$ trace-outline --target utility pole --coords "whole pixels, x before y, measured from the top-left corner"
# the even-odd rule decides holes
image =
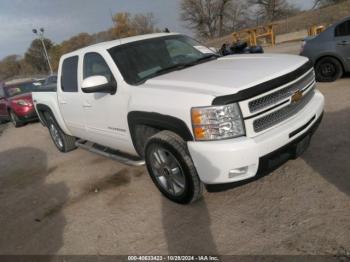
[[[41,42],[43,47],[44,53],[46,59],[50,70],[50,73],[52,76],[53,72],[52,67],[50,61],[47,51],[44,41],[44,28],[40,28],[39,32],[37,29],[33,29],[32,32],[38,36]]]

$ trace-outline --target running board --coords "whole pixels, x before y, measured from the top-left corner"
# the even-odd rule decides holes
[[[89,141],[83,140],[77,140],[75,143],[76,146],[83,149],[87,150],[91,152],[111,159],[122,163],[131,166],[141,166],[145,165],[145,161],[134,156],[129,155],[113,149],[93,143]]]

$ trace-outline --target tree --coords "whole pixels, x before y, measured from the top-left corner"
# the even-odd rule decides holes
[[[112,31],[113,37],[118,38],[120,38],[132,36],[136,34],[136,33],[132,25],[130,13],[118,13],[114,15],[112,19],[114,23],[114,28],[113,26]]]
[[[64,54],[63,50],[62,45],[54,45],[50,50],[49,54],[50,58],[50,63],[51,61],[52,68],[54,72],[57,72],[59,64],[59,60],[62,55]]]
[[[136,34],[139,35],[151,33],[155,32],[160,31],[159,29],[155,27],[156,21],[155,23],[155,19],[153,13],[149,13],[145,14],[135,14],[132,19],[131,24],[131,26]]]
[[[314,6],[311,8],[313,9],[317,7],[321,7],[331,5],[338,4],[347,0],[314,0]]]
[[[46,59],[42,44],[40,39],[37,39],[33,40],[29,48],[25,54],[25,58],[24,58],[27,63],[33,66],[38,72],[42,73],[47,72],[49,71],[49,67]],[[49,52],[53,45],[52,41],[49,39],[45,38],[43,40],[47,50]]]
[[[251,24],[255,23],[251,20],[249,12],[248,3],[244,1],[235,0],[230,3],[226,9],[226,20],[224,24],[224,27],[223,34],[228,34],[233,32],[238,31],[243,28],[246,28],[253,25]]]
[[[287,15],[291,15],[296,13],[298,11],[296,7],[292,5],[286,0],[249,0],[249,3],[258,7],[256,14],[263,17],[264,22],[271,22],[275,20],[280,19]]]
[[[60,46],[61,47],[56,47],[56,50],[54,50],[55,52],[60,51],[64,54],[65,53],[71,52],[84,47],[91,45],[94,41],[92,36],[87,33],[81,33],[75,36],[74,36],[67,40],[62,42]]]
[[[195,31],[199,37],[208,38],[212,38],[223,35],[230,32],[233,28],[240,29],[240,24],[245,24],[243,21],[247,19],[246,15],[247,6],[246,1],[240,0],[182,0],[181,5],[181,18],[187,23],[187,27]]]
[[[10,55],[1,60],[0,63],[0,79],[5,80],[17,75],[18,74],[19,74],[21,68],[19,58],[21,58],[17,55]]]
[[[213,38],[216,34],[217,30],[218,18],[218,14],[216,8],[217,1],[213,0],[182,0],[181,5],[182,10],[181,15],[182,19],[186,22],[189,28],[195,30],[200,37],[209,38]]]

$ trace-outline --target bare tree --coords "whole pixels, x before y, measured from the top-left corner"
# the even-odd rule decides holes
[[[265,22],[270,22],[279,19],[284,17],[282,16],[294,14],[299,10],[294,6],[292,5],[286,0],[249,0],[249,3],[258,7],[257,14],[264,17]]]
[[[182,11],[181,16],[184,21],[187,22],[187,26],[191,29],[196,30],[198,35],[202,37],[210,38],[215,37],[218,20],[218,16],[215,10],[215,0],[182,0],[181,7]]]
[[[246,1],[240,0],[182,0],[181,7],[182,11],[181,14],[182,19],[187,23],[187,27],[196,31],[198,36],[205,38],[211,38],[224,35],[225,34],[234,27],[237,28],[239,23],[243,21],[242,17],[246,14],[244,8],[247,8]]]
[[[318,7],[322,7],[324,6],[336,4],[346,1],[347,0],[314,0],[314,4],[312,8],[313,9]]]
[[[159,31],[155,26],[156,22],[153,13],[148,13],[146,14],[135,14],[133,17],[131,22],[132,26],[138,35],[143,34],[151,33],[154,32]]]
[[[233,0],[228,6],[226,9],[226,13],[225,14],[226,19],[224,28],[225,28],[224,34],[232,33],[232,32],[240,30],[240,29],[248,27],[252,25],[251,19],[249,17],[249,10],[247,1]]]
[[[225,12],[228,5],[229,3],[230,5],[231,0],[220,0],[217,4],[218,6],[217,11],[219,18],[219,36],[222,36],[223,34],[224,21],[224,17],[226,12]]]

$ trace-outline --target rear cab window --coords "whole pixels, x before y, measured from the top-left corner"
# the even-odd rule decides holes
[[[74,56],[64,59],[64,60],[62,64],[61,77],[61,88],[63,92],[78,92],[78,56]]]

